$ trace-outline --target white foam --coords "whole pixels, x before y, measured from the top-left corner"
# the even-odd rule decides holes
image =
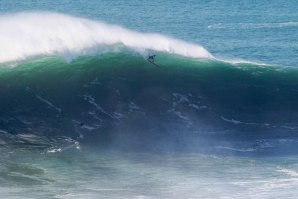
[[[49,101],[45,99],[38,95],[36,95],[36,99],[37,98],[42,102],[46,103],[46,104],[60,113],[63,111],[61,110],[63,109],[59,108]]]
[[[272,67],[272,64],[268,64],[257,61],[251,61],[239,58],[235,58],[223,56],[216,56],[216,58],[213,58],[218,61],[223,62],[234,64],[236,65],[241,64],[248,64],[262,66],[269,66],[271,65]]]
[[[276,171],[283,173],[284,173],[292,177],[298,177],[298,172],[290,169],[280,168]]]
[[[67,59],[71,59],[75,56],[80,55],[89,54],[92,50],[106,46],[110,46],[119,44],[135,50],[144,50],[148,49],[166,52],[194,58],[214,58],[209,52],[201,46],[158,34],[152,33],[142,33],[129,30],[119,26],[107,24],[100,22],[56,13],[44,12],[25,12],[9,15],[4,15],[0,16],[0,63],[12,62],[43,55],[56,56],[61,56]]]
[[[222,146],[218,146],[217,148],[221,149],[232,150],[230,151],[245,152],[252,152],[257,150],[254,148],[248,148],[244,149],[240,148],[235,148]]]
[[[188,106],[193,108],[199,111],[205,109],[209,108],[207,107],[209,106],[201,105],[203,106],[199,106],[195,104],[188,104]]]
[[[221,115],[221,119],[227,122],[235,124],[244,124],[246,123],[233,119],[228,119],[222,116]]]
[[[60,148],[49,148],[47,151],[47,153],[53,153],[60,152],[63,150]]]

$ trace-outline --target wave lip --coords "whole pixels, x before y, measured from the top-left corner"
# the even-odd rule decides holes
[[[116,25],[112,25],[104,23],[57,13],[43,12],[26,12],[9,15],[0,16],[0,63],[23,60],[32,57],[43,55],[53,55],[61,56],[67,59],[72,56],[88,54],[95,48],[103,46],[111,46],[119,44],[138,51],[143,51],[147,49],[166,52],[194,58],[214,58],[209,52],[201,46],[158,34],[152,33],[143,33],[132,31]]]

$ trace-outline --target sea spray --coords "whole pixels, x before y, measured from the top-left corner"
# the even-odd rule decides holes
[[[153,33],[142,33],[134,31],[118,26],[62,14],[46,12],[25,12],[21,13],[0,16],[0,63],[17,61],[39,56],[50,56],[54,55],[63,57],[68,60],[76,56],[89,54],[95,51],[113,51],[120,45],[130,48],[136,51],[152,50],[166,52],[196,58],[212,58],[211,54],[201,46],[165,36]]]

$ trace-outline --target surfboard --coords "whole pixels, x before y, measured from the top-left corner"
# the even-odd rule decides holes
[[[159,68],[161,67],[157,64],[153,62],[148,59],[147,60],[148,62]]]

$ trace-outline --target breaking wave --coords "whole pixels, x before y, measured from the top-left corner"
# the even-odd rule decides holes
[[[25,12],[21,13],[0,16],[0,63],[17,61],[39,56],[59,56],[68,60],[78,56],[92,53],[116,51],[119,47],[123,46],[142,53],[146,50],[152,50],[166,52],[196,58],[212,58],[211,54],[201,46],[158,34],[152,33],[143,33],[132,31],[116,25],[112,25],[97,21],[55,13],[43,12]]]
[[[225,62],[215,58],[203,47],[161,35],[135,32],[121,27],[56,13],[30,13],[0,16],[0,62],[2,66],[8,66],[13,62],[17,62],[16,67],[0,67],[0,145],[38,146],[48,153],[52,153],[71,148],[78,149],[84,144],[104,147],[109,146],[127,148],[155,149],[153,150],[183,148],[189,150],[209,150],[226,151],[230,153],[278,153],[280,149],[287,152],[295,153],[298,139],[296,133],[298,126],[298,71],[294,68],[270,66],[241,61]],[[157,67],[145,59],[149,52],[157,55],[156,60]]]

